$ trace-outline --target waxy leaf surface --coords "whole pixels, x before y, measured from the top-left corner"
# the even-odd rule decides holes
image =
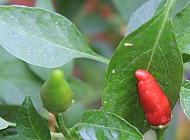
[[[180,93],[180,100],[181,106],[188,119],[190,120],[190,81],[187,80],[183,82]]]
[[[119,45],[115,53],[111,59],[107,72],[105,86],[103,93],[103,97],[102,102],[103,105],[102,110],[115,113],[125,119],[130,123],[138,128],[141,132],[145,132],[148,126],[144,118],[144,113],[139,102],[136,89],[136,79],[134,74],[137,69],[143,69],[149,71],[155,78],[159,84],[161,88],[168,98],[170,102],[171,108],[173,108],[177,100],[180,89],[183,74],[182,57],[177,45],[170,16],[171,14],[172,1],[171,0],[167,7],[165,7],[159,12],[148,22],[142,26],[137,30],[122,40]]]
[[[69,62],[73,59],[83,57],[92,59],[106,63],[108,62],[108,60],[98,55],[91,50],[86,43],[83,37],[74,25],[74,24],[64,17],[56,13],[41,9],[17,6],[0,6],[0,45],[5,48],[8,52],[17,57],[31,64],[40,66],[45,67],[52,68],[61,66]]]
[[[183,59],[185,63],[186,62],[190,61],[190,41],[189,43],[190,37],[190,17],[189,19],[190,15],[190,4],[189,4],[184,8],[175,16],[173,22],[174,20],[174,25],[176,34],[177,42],[181,51],[183,55]]]
[[[125,139],[134,140],[141,140],[144,138],[143,137],[136,128],[135,128],[123,119],[116,115],[112,113],[99,111],[93,110],[83,113],[82,122],[76,125],[75,128],[78,132],[80,136],[82,139],[87,140],[101,140],[99,139],[106,140],[127,140]]]
[[[44,120],[43,119],[37,112],[34,107],[31,99],[29,95],[27,95],[24,100],[22,104],[20,109],[19,109],[16,120],[16,128],[19,135],[20,136],[24,139],[27,140],[51,140],[50,132],[48,127]]]

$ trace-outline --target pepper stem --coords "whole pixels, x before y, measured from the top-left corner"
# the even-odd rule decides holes
[[[164,140],[164,129],[156,129],[155,131],[157,136],[157,140]]]
[[[56,121],[61,131],[67,140],[73,140],[73,139],[66,127],[64,122],[62,114],[55,114]]]

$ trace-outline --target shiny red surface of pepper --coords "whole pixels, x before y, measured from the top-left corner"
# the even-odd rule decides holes
[[[135,73],[135,74],[137,81],[137,87],[138,97],[144,111],[147,122],[152,126],[157,126],[164,125],[164,126],[168,124],[171,118],[171,110],[169,102],[167,98],[164,94],[160,87],[154,78],[148,71],[140,69],[138,69]]]

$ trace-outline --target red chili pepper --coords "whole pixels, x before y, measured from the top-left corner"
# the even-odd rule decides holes
[[[143,109],[145,113],[145,116],[147,121],[151,126],[155,126],[164,125],[164,126],[168,124],[171,118],[171,110],[169,102],[167,98],[152,75],[148,72],[146,70],[138,69],[135,73],[135,74],[137,81],[137,87],[138,97]]]

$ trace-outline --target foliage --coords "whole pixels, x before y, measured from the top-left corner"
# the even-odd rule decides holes
[[[144,113],[137,97],[136,84],[134,73],[137,69],[144,69],[150,72],[158,82],[160,87],[168,98],[172,109],[174,108],[179,96],[182,108],[187,117],[190,118],[189,103],[189,96],[190,82],[187,80],[182,83],[184,71],[183,64],[190,61],[189,21],[190,11],[190,3],[175,15],[176,9],[175,0],[147,1],[144,4],[128,0],[115,0],[102,2],[90,0],[85,2],[77,0],[75,4],[70,1],[64,3],[63,10],[62,7],[63,1],[59,0],[53,3],[52,1],[45,2],[41,0],[37,0],[34,7],[12,6],[0,5],[0,66],[1,70],[0,77],[0,101],[2,109],[0,112],[0,138],[5,139],[52,139],[83,139],[88,140],[93,139],[128,139],[143,140],[143,135],[147,130],[151,129],[145,120]],[[49,112],[43,109],[39,94],[42,83],[46,81],[54,68],[58,68],[65,72],[64,76],[73,91],[74,101],[69,111],[64,112],[64,115],[60,114],[55,114],[58,125],[51,120]],[[101,97],[102,91],[102,106],[95,110],[89,110]],[[120,31],[117,27],[121,27],[128,22],[126,33]],[[132,8],[128,11],[132,16],[128,19],[127,7]],[[132,14],[132,10],[141,4],[142,5]],[[120,40],[120,42],[113,54],[114,47]],[[18,111],[18,109],[23,99],[24,100]],[[0,4],[7,3],[5,0]],[[122,16],[117,16],[119,12]],[[111,56],[110,60],[106,58]],[[103,84],[105,76],[105,84]]]

